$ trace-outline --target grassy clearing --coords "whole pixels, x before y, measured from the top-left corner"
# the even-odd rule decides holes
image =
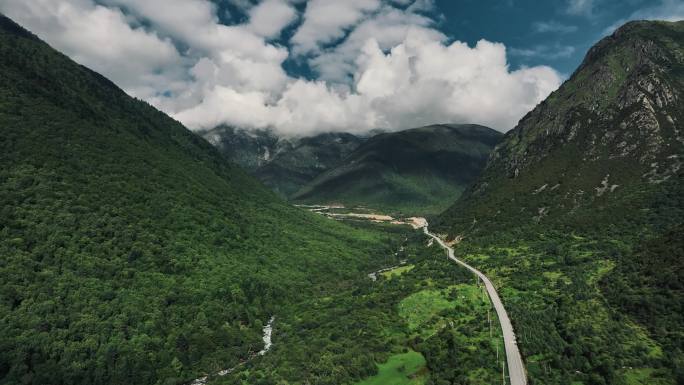
[[[399,266],[392,269],[379,273],[384,277],[390,279],[394,276],[398,276],[413,269],[415,266],[411,264],[406,264],[408,265]]]
[[[407,322],[411,331],[415,331],[443,310],[453,308],[456,304],[447,298],[445,290],[437,290],[429,289],[417,292],[403,299],[399,305],[399,313]]]
[[[446,310],[455,310],[459,313],[459,318],[468,319],[473,317],[476,311],[486,311],[486,307],[491,307],[488,296],[482,294],[482,289],[476,285],[468,284],[460,284],[441,289],[426,289],[412,294],[402,300],[399,304],[399,315],[407,321],[410,331],[419,331],[422,336],[430,336],[443,327],[447,321],[455,321],[439,314]]]
[[[673,385],[676,383],[669,379],[662,377],[662,373],[655,369],[651,368],[627,368],[622,370],[619,372],[626,385]]]
[[[357,383],[357,385],[420,385],[424,384],[427,377],[426,361],[422,354],[411,350],[407,352],[391,356],[385,363],[378,365],[378,374],[374,376]]]

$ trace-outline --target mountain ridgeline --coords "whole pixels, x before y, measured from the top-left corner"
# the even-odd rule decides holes
[[[526,116],[504,138],[494,151],[481,177],[442,218],[450,233],[476,233],[481,230],[506,227],[512,223],[531,222],[603,226],[606,221],[619,221],[622,216],[629,221],[635,217],[661,217],[665,222],[682,216],[653,207],[638,214],[633,212],[633,208],[646,209],[655,197],[680,186],[684,133],[680,125],[684,117],[684,57],[682,51],[684,22],[630,22],[594,46],[571,78]]]
[[[295,138],[281,137],[268,130],[244,130],[226,126],[219,126],[213,129],[199,133],[219,149],[221,153],[229,159],[249,172],[281,196],[286,198],[291,196],[301,188],[320,174],[336,166],[353,151],[367,139],[347,133],[325,133],[307,137]]]
[[[0,384],[178,384],[235,365],[262,347],[262,327],[273,314],[286,323],[289,305],[333,291],[349,277],[365,276],[376,257],[388,253],[389,235],[349,227],[288,205],[250,176],[224,159],[214,147],[147,103],[132,98],[102,76],[70,60],[9,19],[0,14],[0,278]],[[364,358],[356,343],[344,352]],[[370,362],[364,366],[371,374],[376,367]],[[291,378],[302,370],[283,371]],[[350,370],[347,375],[359,377],[363,374]]]
[[[391,133],[384,133],[373,136],[343,160],[340,165],[323,173],[300,189],[291,199],[296,202],[317,204],[326,203],[341,203],[347,205],[361,205],[393,212],[402,212],[408,214],[438,213],[455,200],[483,169],[490,152],[499,140],[502,134],[487,127],[476,125],[445,125],[428,126]]]
[[[607,383],[684,383],[684,305],[684,241],[682,234],[684,212],[683,165],[684,144],[684,22],[635,21],[626,24],[591,48],[581,65],[565,83],[519,122],[496,147],[481,177],[433,223],[439,231],[462,241],[458,248],[465,259],[473,259],[504,287],[503,298],[512,314],[532,383],[554,384],[575,381],[594,384]]]
[[[106,78],[70,60],[9,19],[0,15],[0,282],[0,384],[186,384],[204,376],[216,384],[364,384],[391,378],[426,384],[499,383],[502,366],[501,335],[491,314],[491,305],[469,271],[454,267],[422,233],[386,224],[355,222],[345,224],[291,206],[276,194],[300,203],[344,203],[409,214],[443,212],[429,223],[432,230],[454,241],[456,255],[486,274],[498,290],[514,326],[530,385],[684,384],[684,167],[684,22],[630,22],[596,44],[572,76],[505,135],[479,125],[435,125],[365,138],[347,134],[323,134],[307,138],[283,139],[267,131],[244,131],[222,126],[198,136],[145,102],[131,98]],[[263,325],[272,320],[273,347],[261,357]]]

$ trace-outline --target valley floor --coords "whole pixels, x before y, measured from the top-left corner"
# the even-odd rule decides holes
[[[419,384],[466,383],[481,384],[500,383],[505,362],[503,338],[496,313],[481,281],[465,268],[460,268],[444,257],[444,250],[419,230],[428,223],[422,218],[403,220],[383,217],[379,224],[377,217],[351,215],[351,223],[361,228],[370,226],[387,230],[388,235],[402,240],[395,252],[385,256],[383,266],[359,276],[356,280],[345,282],[335,291],[297,306],[278,315],[278,323],[272,351],[223,378],[217,378],[215,383],[268,384],[300,383],[369,385],[374,384]]]
[[[309,206],[305,208],[336,220],[342,220],[360,228],[383,229],[389,236],[400,240],[395,251],[380,259],[378,268],[341,284],[336,291],[296,306],[280,318],[274,353],[252,363],[225,379],[222,383],[260,384],[300,383],[369,385],[374,384],[499,384],[525,384],[601,384],[596,375],[588,372],[592,361],[571,355],[573,361],[557,361],[567,354],[555,350],[577,335],[580,355],[614,353],[611,383],[629,385],[652,384],[674,384],[671,376],[660,364],[665,354],[654,340],[627,318],[617,318],[614,310],[601,301],[597,285],[613,267],[607,260],[590,261],[592,241],[574,235],[558,243],[562,246],[572,242],[567,258],[576,258],[578,264],[564,267],[550,260],[554,254],[545,255],[539,252],[543,242],[505,248],[506,240],[498,240],[486,248],[468,242],[458,245],[458,259],[448,243],[427,231],[427,221],[422,218],[396,218],[369,210],[354,211],[340,206]],[[479,266],[492,278],[488,286],[500,288],[503,301],[498,304],[510,311],[513,326],[504,310],[504,334],[499,326],[500,320],[481,280],[462,259]],[[576,306],[559,310],[558,300],[572,300]],[[552,335],[558,326],[568,328],[565,336]],[[520,352],[512,331],[514,325],[519,335]],[[567,320],[569,308],[575,313],[576,321]],[[450,260],[444,258],[443,247],[449,251]],[[464,265],[455,267],[453,260]]]

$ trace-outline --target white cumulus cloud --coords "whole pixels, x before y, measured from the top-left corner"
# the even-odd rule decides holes
[[[320,53],[308,61],[311,67],[317,71],[322,79],[334,82],[346,82],[355,70],[355,62],[362,48],[370,38],[375,40],[381,49],[388,50],[404,41],[410,29],[415,34],[420,33],[426,35],[432,40],[446,41],[446,36],[431,27],[433,21],[426,16],[416,13],[412,7],[406,10],[402,10],[388,6],[383,6],[372,18],[368,18],[361,22],[350,32],[345,40],[333,48]]]
[[[434,21],[424,13],[433,7],[430,0],[352,0],[344,1],[310,0],[299,15],[294,0],[242,1],[247,18],[243,23],[226,25],[219,19],[217,6],[209,0],[65,0],[3,0],[0,10],[80,62],[108,76],[128,92],[147,100],[193,129],[210,128],[222,123],[247,128],[271,128],[285,135],[303,135],[329,131],[365,132],[377,128],[395,130],[435,123],[480,123],[504,131],[512,128],[523,115],[560,85],[561,77],[552,68],[542,66],[512,70],[508,67],[506,46],[481,39],[474,47],[458,41],[451,41],[434,26]],[[306,62],[318,77],[312,80],[293,77],[282,68],[288,58]],[[290,24],[297,28],[287,42],[274,42]]]
[[[560,85],[560,76],[549,67],[526,68],[515,71],[509,71],[506,60],[506,51],[504,45],[481,40],[473,47],[458,41],[447,45],[427,35],[420,33],[409,33],[404,42],[392,48],[391,52],[384,54],[376,42],[369,40],[359,60],[359,69],[355,76],[357,92],[367,98],[377,117],[379,126],[407,128],[437,122],[465,122],[485,124],[503,131],[513,127],[519,118]]]
[[[525,68],[510,72],[506,59],[506,50],[503,45],[482,40],[473,47],[458,41],[447,45],[438,38],[418,28],[407,32],[404,40],[385,53],[375,38],[368,39],[356,58],[353,84],[348,88],[335,88],[321,81],[290,80],[282,93],[275,95],[264,93],[241,94],[223,87],[215,87],[209,91],[203,103],[178,113],[176,117],[192,126],[211,127],[221,122],[256,128],[274,127],[287,134],[309,134],[322,131],[337,131],[364,132],[374,128],[402,129],[440,122],[469,122],[487,125],[504,131],[513,127],[518,119],[559,86],[561,80],[557,72],[548,67]]]
[[[119,10],[97,5],[89,0],[62,1],[44,0],[6,0],[0,3],[0,11],[14,19],[78,62],[106,75],[117,84],[136,96],[143,97],[151,97],[156,91],[182,86],[180,80],[183,76],[183,59],[169,39],[161,37],[156,33],[130,26],[124,14]]]
[[[250,30],[259,35],[266,37],[277,37],[283,29],[295,20],[297,16],[296,11],[292,5],[283,0],[266,0],[261,3],[253,7],[249,11],[250,20],[249,27]]]
[[[358,22],[369,12],[379,8],[381,4],[380,0],[347,0],[343,1],[335,0],[311,0],[306,4],[306,8],[303,18],[305,19],[292,38],[292,42],[295,52],[302,53],[306,53],[317,50],[323,44],[329,43],[337,39],[343,37],[345,31]]]

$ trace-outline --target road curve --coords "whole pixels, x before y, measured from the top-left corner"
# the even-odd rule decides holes
[[[448,259],[449,258],[477,275],[484,283],[488,294],[494,306],[496,312],[498,316],[503,333],[505,350],[507,360],[509,377],[511,385],[526,385],[527,381],[526,374],[523,362],[516,342],[516,338],[510,320],[494,286],[491,282],[483,273],[455,257],[453,249],[444,243],[442,239],[433,234],[428,231],[427,222],[423,227],[424,233],[439,243],[441,247],[447,250]]]

